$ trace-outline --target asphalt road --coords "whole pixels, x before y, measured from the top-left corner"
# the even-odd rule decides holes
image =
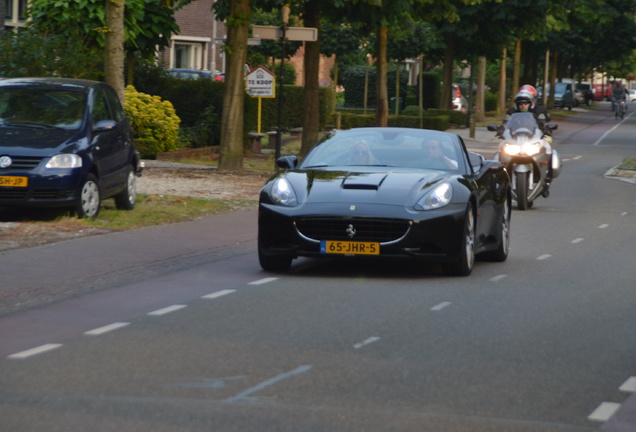
[[[0,431],[18,431],[340,431],[563,432],[636,430],[636,403],[629,393],[636,390],[636,269],[634,258],[636,246],[636,185],[605,177],[605,172],[626,157],[636,157],[635,122],[630,116],[618,126],[605,107],[562,122],[554,138],[565,165],[548,199],[539,199],[529,211],[513,211],[510,259],[504,263],[478,263],[470,278],[444,278],[435,266],[418,266],[398,261],[298,259],[288,274],[267,274],[259,269],[255,251],[256,211],[250,210],[186,223],[80,239],[43,247],[1,253],[0,321]],[[471,149],[494,153],[494,140],[467,140]]]

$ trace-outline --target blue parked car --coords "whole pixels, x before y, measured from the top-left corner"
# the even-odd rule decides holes
[[[122,105],[114,89],[109,84],[85,80],[54,78],[14,78],[0,80],[0,207],[32,206],[70,208],[81,218],[94,218],[99,214],[102,199],[114,198],[117,209],[133,210],[136,198],[136,177],[141,174],[142,166],[139,153],[135,147],[129,119],[125,117]]]

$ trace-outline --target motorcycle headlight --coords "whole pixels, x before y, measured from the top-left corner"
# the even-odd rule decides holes
[[[532,143],[530,144],[525,144],[522,149],[522,152],[527,155],[532,156],[533,156],[539,153],[541,149],[541,144],[539,143]]]
[[[60,168],[64,169],[73,168],[78,168],[82,166],[82,159],[78,155],[74,154],[59,154],[54,156],[46,163],[45,168]]]
[[[286,206],[294,206],[298,203],[295,191],[289,182],[284,178],[279,178],[275,180],[270,193],[272,199],[275,203]]]
[[[515,156],[520,154],[521,152],[521,148],[519,145],[510,143],[506,143],[503,148],[503,152],[511,156]]]
[[[437,209],[448,205],[451,201],[453,193],[453,189],[451,183],[442,183],[427,193],[416,203],[415,208],[417,210],[426,210]]]

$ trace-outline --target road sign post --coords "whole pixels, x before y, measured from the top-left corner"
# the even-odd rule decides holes
[[[317,28],[290,27],[287,26],[289,14],[289,6],[283,6],[282,11],[282,21],[283,25],[281,27],[271,26],[253,26],[253,34],[255,38],[274,40],[280,40],[282,47],[282,51],[279,78],[278,113],[278,120],[275,157],[276,161],[280,157],[281,151],[282,119],[283,97],[283,86],[284,82],[283,77],[285,56],[286,56],[286,40],[299,41],[316,41],[318,37],[318,32]]]
[[[259,66],[246,75],[246,82],[248,95],[258,98],[258,109],[257,132],[259,135],[261,132],[262,106],[262,98],[272,98],[276,97],[275,91],[276,83],[275,74],[270,71],[263,66]]]

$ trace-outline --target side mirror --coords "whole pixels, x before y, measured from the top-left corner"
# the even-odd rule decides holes
[[[100,132],[109,131],[115,129],[117,125],[117,122],[113,120],[103,120],[98,122],[98,123],[94,125],[93,130],[95,132]]]
[[[548,123],[546,126],[547,129],[551,131],[558,129],[558,124],[554,123]]]
[[[472,167],[474,172],[479,172],[481,169],[485,161],[485,158],[480,154],[474,152],[470,152],[468,153],[469,157],[469,161]]]
[[[298,164],[298,157],[294,155],[289,155],[291,156],[284,156],[277,159],[276,163],[277,167],[278,167],[282,169],[294,169]]]

